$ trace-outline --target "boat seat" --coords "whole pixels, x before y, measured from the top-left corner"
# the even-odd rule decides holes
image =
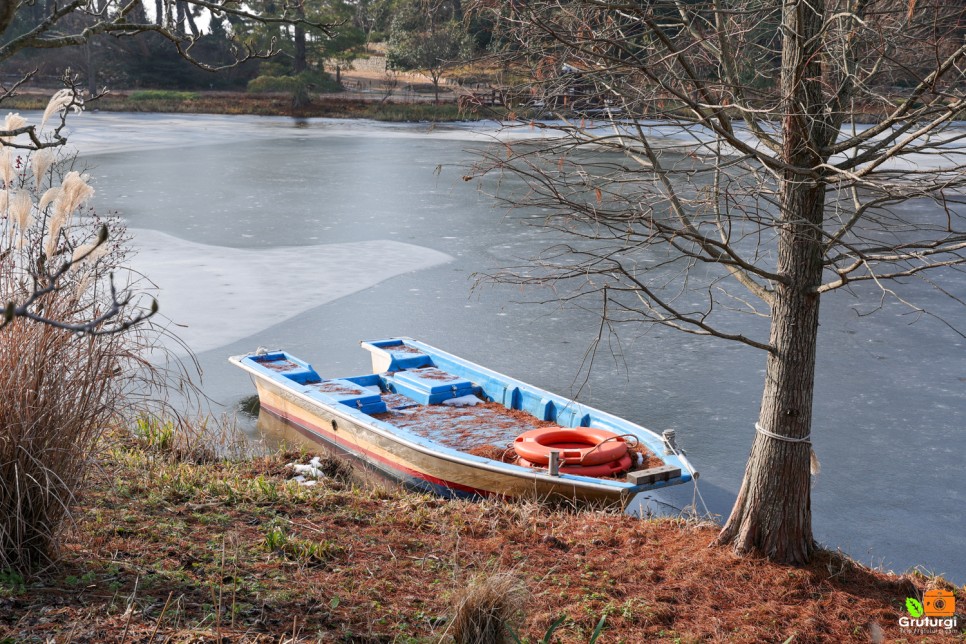
[[[389,372],[395,372],[418,368],[435,366],[431,357],[419,349],[410,345],[398,339],[368,342],[363,342],[362,346],[371,352],[373,363],[373,371],[378,373]]]
[[[432,359],[427,355],[420,353],[409,353],[401,355],[391,351],[392,357],[392,361],[389,370],[406,370],[433,366]]]
[[[403,371],[386,376],[386,381],[389,385],[391,390],[412,399],[421,404],[426,405],[438,404],[448,399],[476,393],[479,388],[467,379],[454,375],[433,367],[425,367]]]
[[[340,403],[368,414],[386,413],[387,408],[379,393],[353,382],[343,379],[332,379],[316,383],[308,384],[308,396],[321,399],[323,395],[328,398],[333,398]]]
[[[263,355],[250,357],[245,359],[269,371],[275,373],[299,384],[305,384],[315,382],[320,382],[321,378],[309,363],[305,363],[282,352],[276,352]]]

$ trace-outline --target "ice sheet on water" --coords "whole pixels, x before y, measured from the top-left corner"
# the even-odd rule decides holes
[[[317,245],[294,248],[242,249],[193,243],[154,230],[132,229],[137,255],[131,262],[133,268],[157,285],[161,320],[196,354],[235,342],[317,306],[373,286],[382,281],[401,274],[430,267],[451,261],[451,256],[428,248],[389,240]]]
[[[228,144],[256,139],[313,139],[342,136],[384,138],[388,137],[451,140],[486,143],[508,143],[561,137],[559,128],[579,126],[589,135],[626,135],[632,141],[638,128],[623,125],[619,119],[593,118],[517,123],[490,121],[436,124],[424,123],[389,123],[352,119],[270,117],[237,115],[122,114],[90,111],[70,118],[68,130],[70,143],[85,156],[126,151]],[[714,155],[718,151],[715,134],[709,129],[698,124],[679,125],[664,121],[644,121],[638,123],[653,147],[702,156]],[[930,143],[949,141],[944,147],[945,155],[915,153],[883,164],[882,169],[903,170],[948,168],[963,164],[966,157],[966,123],[956,122],[944,133],[934,137]],[[742,123],[734,126],[734,136],[751,149],[765,150],[763,146]],[[30,122],[39,122],[40,113],[23,112]],[[739,154],[726,144],[719,151],[725,154]],[[852,135],[851,126],[845,126],[840,139]],[[861,125],[854,128],[857,133],[871,126]],[[843,157],[835,157],[832,162],[840,161]]]

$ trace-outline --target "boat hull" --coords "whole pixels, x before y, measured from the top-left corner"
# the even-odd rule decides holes
[[[253,374],[262,408],[332,446],[338,451],[348,453],[391,478],[410,488],[450,497],[485,497],[494,496],[543,499],[557,501],[626,506],[639,490],[619,486],[614,483],[577,477],[551,477],[539,471],[510,465],[488,465],[433,452],[391,436],[352,414],[306,398],[278,384],[273,380]]]

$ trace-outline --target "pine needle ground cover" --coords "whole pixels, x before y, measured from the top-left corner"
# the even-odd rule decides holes
[[[925,637],[901,634],[898,623],[907,599],[937,587],[954,590],[962,606],[966,596],[939,579],[913,575],[896,576],[870,570],[834,553],[820,552],[809,567],[795,568],[734,556],[728,549],[709,546],[718,532],[715,526],[678,520],[642,520],[613,513],[551,509],[533,503],[455,502],[347,481],[340,470],[311,488],[292,481],[291,461],[308,462],[309,455],[289,452],[238,462],[198,462],[173,456],[145,438],[112,436],[103,443],[90,487],[79,500],[74,528],[64,537],[61,564],[31,578],[0,573],[0,641],[220,641],[427,642],[450,641],[455,609],[476,579],[509,576],[521,580],[525,598],[515,591],[514,637],[537,642],[558,618],[565,616],[554,636],[560,642],[588,642],[602,616],[607,618],[598,642],[747,642],[938,641],[961,640],[962,632]]]

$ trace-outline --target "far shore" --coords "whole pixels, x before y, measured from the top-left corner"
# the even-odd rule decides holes
[[[206,90],[111,89],[101,96],[86,103],[85,109],[108,112],[243,115],[368,119],[393,122],[438,122],[546,118],[549,114],[540,108],[502,105],[499,91],[487,85],[459,85],[442,82],[438,92],[427,78],[417,74],[402,75],[390,82],[373,74],[342,75],[343,92],[311,93],[306,103],[296,105],[292,93]],[[56,88],[31,87],[5,99],[0,107],[9,110],[43,110]],[[877,123],[885,115],[881,107],[861,106],[856,113],[857,123]],[[689,116],[682,112],[681,116],[687,120]]]
[[[497,106],[459,106],[454,91],[441,89],[438,105],[431,85],[408,85],[405,92],[399,91],[394,95],[378,88],[312,95],[307,105],[295,106],[291,93],[252,93],[241,91],[118,90],[112,90],[86,105],[85,109],[115,112],[178,113],[312,117],[345,118],[365,118],[387,121],[449,121],[476,120],[504,115],[505,111]],[[44,110],[54,89],[30,89],[5,100],[1,106],[8,110]]]

